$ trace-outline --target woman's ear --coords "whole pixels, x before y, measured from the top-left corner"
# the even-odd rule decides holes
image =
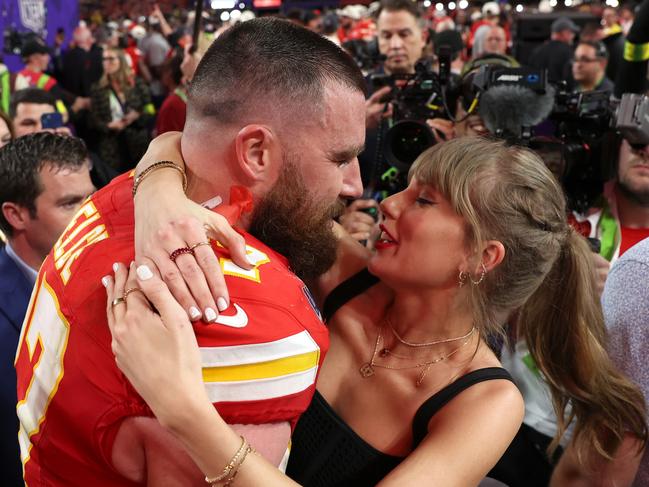
[[[244,127],[238,132],[235,138],[235,147],[237,164],[244,176],[255,182],[262,182],[273,178],[275,167],[274,163],[277,157],[281,157],[281,148],[278,140],[276,136],[270,128],[264,125],[252,124]]]
[[[485,242],[482,253],[482,258],[478,266],[477,272],[480,272],[483,264],[486,272],[490,272],[496,268],[504,259],[506,251],[502,242],[495,240],[490,240]]]

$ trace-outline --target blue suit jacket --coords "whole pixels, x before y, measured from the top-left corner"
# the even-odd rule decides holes
[[[18,420],[16,414],[17,397],[16,392],[16,375],[14,367],[14,361],[22,324],[28,305],[33,286],[12,259],[7,254],[6,250],[3,246],[0,250],[0,460],[0,477],[2,484],[10,487],[24,485],[22,478],[22,469],[19,456],[18,435]]]

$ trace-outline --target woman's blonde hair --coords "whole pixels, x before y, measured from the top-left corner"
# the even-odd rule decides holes
[[[125,53],[122,49],[109,47],[104,49],[104,55],[107,53],[112,53],[117,56],[120,66],[118,70],[115,74],[110,76],[105,71],[104,73],[99,81],[99,86],[102,88],[108,88],[112,86],[113,81],[123,93],[127,92],[134,86],[134,78],[133,71],[127,61]]]
[[[538,156],[528,149],[477,137],[462,137],[433,147],[422,154],[412,166],[409,176],[432,186],[449,200],[454,209],[467,223],[467,246],[478,255],[485,240],[498,240],[505,246],[505,256],[501,264],[488,273],[481,285],[471,286],[470,299],[476,325],[488,334],[502,334],[503,317],[516,317],[514,325],[525,338],[530,352],[551,390],[558,426],[551,449],[555,449],[569,422],[575,421],[574,440],[577,452],[583,454],[593,446],[601,456],[610,459],[619,445],[625,432],[630,431],[645,444],[647,440],[644,399],[639,389],[615,369],[606,352],[606,333],[600,301],[595,289],[593,264],[588,243],[568,225],[565,197],[559,184]],[[572,411],[566,416],[566,408],[570,403]]]

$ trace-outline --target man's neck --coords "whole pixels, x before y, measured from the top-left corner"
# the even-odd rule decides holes
[[[618,215],[621,226],[629,228],[649,228],[649,207],[640,206],[638,203],[631,201],[623,194],[619,191],[616,191],[616,200]]]
[[[189,199],[199,204],[209,203],[210,209],[214,209],[217,207],[213,205],[216,199],[220,198],[222,202],[220,204],[229,204],[230,200],[230,188],[238,183],[230,180],[226,180],[227,174],[220,175],[221,180],[216,185],[213,181],[207,182],[200,178],[187,167],[186,172],[188,184],[186,194]],[[237,222],[237,226],[247,231],[250,224],[250,214],[242,214],[240,219]]]
[[[8,239],[8,242],[15,254],[28,266],[36,271],[39,269],[45,257],[31,247],[24,235],[19,234]]]

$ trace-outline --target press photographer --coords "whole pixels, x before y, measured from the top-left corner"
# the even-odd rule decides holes
[[[408,0],[383,0],[377,14],[378,47],[382,62],[380,66],[368,76],[368,91],[369,97],[366,103],[366,148],[359,158],[364,187],[368,188],[376,173],[375,166],[377,154],[381,149],[382,132],[388,128],[383,122],[393,116],[392,105],[388,103],[393,86],[372,82],[372,80],[387,79],[394,75],[414,75],[416,62],[422,57],[427,40],[427,33],[424,28],[424,22],[415,3]],[[374,217],[367,212],[377,213],[378,207],[376,202],[368,191],[365,199],[355,201],[340,218],[340,222],[346,230],[360,240],[368,240],[375,223]]]

